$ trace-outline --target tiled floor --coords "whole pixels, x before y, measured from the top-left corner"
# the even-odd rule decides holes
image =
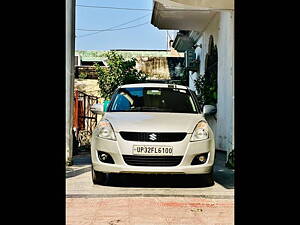
[[[132,198],[125,197],[127,198],[67,198],[66,201],[67,212],[66,225],[98,225],[102,224],[111,225],[181,225],[191,225],[195,224],[208,225],[232,225],[234,220],[234,213],[233,212],[234,204],[232,199],[209,199],[201,198],[179,197],[160,197]]]

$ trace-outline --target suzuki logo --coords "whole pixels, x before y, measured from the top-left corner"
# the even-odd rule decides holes
[[[149,135],[149,139],[153,141],[157,139],[157,135],[153,133],[154,134]]]

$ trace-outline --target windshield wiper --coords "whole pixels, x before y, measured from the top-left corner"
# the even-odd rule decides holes
[[[129,110],[132,111],[145,112],[150,111],[164,111],[164,110],[157,107],[152,107],[145,106],[141,107],[136,107]]]

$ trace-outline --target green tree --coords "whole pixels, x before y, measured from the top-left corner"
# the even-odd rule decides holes
[[[95,64],[96,71],[98,74],[98,82],[100,90],[100,96],[105,99],[109,99],[112,95],[114,91],[118,86],[126,84],[146,82],[145,81],[148,75],[141,72],[136,69],[136,59],[132,58],[126,61],[123,56],[114,51],[110,51],[105,54],[107,58],[107,67],[102,67],[98,64]]]

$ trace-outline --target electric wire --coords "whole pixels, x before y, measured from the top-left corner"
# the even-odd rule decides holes
[[[103,9],[123,10],[140,11],[152,11],[152,9],[140,8],[131,8],[113,7],[102,6],[86,5],[76,5],[76,7],[94,8]],[[175,8],[170,9],[172,10],[168,9],[160,9],[157,11],[186,11],[197,12],[200,10],[198,9],[193,9]],[[211,11],[208,9],[201,9],[201,12],[205,12],[209,13]],[[227,10],[225,9],[219,8],[217,9],[213,9],[216,10]]]
[[[109,28],[107,28],[104,30],[116,28],[122,26],[136,21],[146,17],[151,14],[146,14],[148,15],[145,15],[141,17],[139,17],[135,19],[129,21],[125,23],[120,24]],[[75,29],[77,30],[86,31],[90,31],[87,29]],[[96,30],[101,30],[99,29],[93,29]]]
[[[125,23],[124,23],[114,26],[104,29],[98,30],[99,29],[94,29],[95,31],[97,30],[97,32],[92,33],[84,35],[78,36],[78,38],[83,37],[84,37],[100,33],[100,32],[109,31],[113,31],[114,28],[117,28],[123,26],[141,19],[146,17],[151,14],[146,14],[148,15],[145,15],[129,21]],[[87,29],[75,29],[77,30],[86,31],[90,31]],[[131,27],[127,27],[126,29],[133,28]],[[139,24],[139,26],[145,25],[143,24]],[[134,27],[136,27],[135,25]]]
[[[123,10],[128,10],[143,11],[152,11],[152,9],[135,8],[127,8],[111,7],[98,6],[84,5],[75,5],[78,7],[93,8],[108,9]]]
[[[101,32],[110,31],[114,31],[128,29],[137,27],[142,26],[150,23],[148,22],[140,24],[133,26],[128,27],[113,29],[108,29],[98,30],[97,32],[89,34],[79,36],[76,38],[80,38],[96,34]]]

